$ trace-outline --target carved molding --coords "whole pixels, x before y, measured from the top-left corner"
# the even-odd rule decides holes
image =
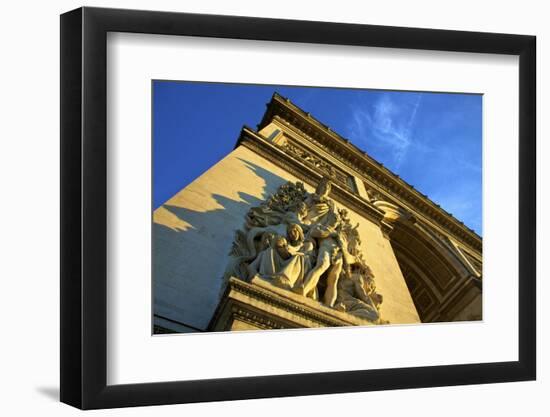
[[[336,327],[359,325],[371,325],[373,324],[349,314],[330,309],[321,305],[311,306],[311,300],[300,302],[297,298],[281,290],[272,287],[268,288],[260,282],[248,283],[233,277],[229,281],[221,301],[209,327],[212,330],[229,330],[236,319],[262,329],[281,329],[307,327]],[[306,327],[305,323],[311,323]]]
[[[320,314],[310,307],[306,307],[290,301],[275,293],[271,293],[266,290],[260,290],[261,287],[253,285],[249,285],[237,279],[232,278],[232,288],[233,290],[251,297],[255,299],[260,299],[270,305],[278,308],[284,311],[300,316],[305,319],[314,321],[318,323],[322,326],[330,327],[351,325],[351,323],[336,319],[330,319],[324,314]]]
[[[303,162],[318,171],[323,175],[327,176],[352,193],[357,194],[357,190],[352,185],[350,180],[354,178],[323,158],[288,139],[281,142],[280,147],[287,153]]]
[[[405,210],[397,205],[390,203],[386,201],[374,201],[374,206],[384,212],[384,220],[391,224],[398,222],[408,222],[415,223],[416,220],[413,215],[409,211]]]
[[[237,145],[242,145],[252,150],[306,183],[313,187],[322,179],[322,173],[314,170],[283,151],[278,147],[270,143],[253,131],[245,127],[241,133]],[[349,191],[336,182],[332,188],[330,197],[365,217],[379,224],[385,215],[372,204]]]
[[[261,329],[283,329],[291,327],[284,323],[273,319],[261,313],[255,312],[238,305],[233,305],[231,308],[231,315],[229,315],[225,328],[230,328],[231,324],[236,320],[248,323],[252,325]]]

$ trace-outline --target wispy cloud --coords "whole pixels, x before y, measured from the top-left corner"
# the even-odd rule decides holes
[[[348,127],[348,135],[353,141],[367,145],[375,145],[387,149],[393,160],[393,168],[398,169],[407,156],[409,150],[413,142],[413,135],[416,118],[422,99],[422,93],[418,93],[409,100],[396,102],[389,94],[382,94],[374,104],[366,105],[362,103],[351,105],[351,113],[352,117]]]

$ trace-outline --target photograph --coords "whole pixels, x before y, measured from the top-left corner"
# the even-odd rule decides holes
[[[152,107],[152,335],[231,331],[390,325],[483,321],[482,197],[483,193],[483,94],[472,92],[443,92],[224,83],[155,79],[151,81]]]
[[[348,414],[417,417],[544,416],[550,399],[550,361],[543,356],[550,348],[550,304],[543,298],[550,290],[550,262],[546,262],[550,241],[550,173],[550,118],[541,116],[541,102],[550,103],[550,83],[543,80],[550,70],[550,24],[542,2],[467,1],[449,5],[437,0],[378,2],[324,2],[224,0],[104,0],[48,2],[6,2],[3,9],[3,145],[2,264],[5,341],[2,345],[3,393],[0,415],[74,417],[89,409],[92,416],[343,417]]]

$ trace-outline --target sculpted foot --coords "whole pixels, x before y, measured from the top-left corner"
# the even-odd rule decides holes
[[[292,291],[297,294],[301,295],[305,297],[306,296],[304,287],[302,286],[297,286],[293,288],[292,287]]]
[[[272,284],[280,288],[286,289],[290,289],[291,287],[290,281],[287,277],[283,276],[277,276],[272,280]]]

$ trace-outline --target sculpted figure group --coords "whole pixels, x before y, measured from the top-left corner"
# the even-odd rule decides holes
[[[319,301],[329,307],[352,314],[377,324],[385,322],[380,318],[379,306],[382,302],[382,296],[376,292],[373,274],[363,259],[360,249],[361,241],[356,226],[352,227],[346,210],[336,208],[334,203],[328,196],[331,190],[331,181],[323,177],[314,193],[308,193],[301,182],[283,184],[265,203],[248,211],[243,230],[237,231],[231,252],[231,261],[226,275],[233,276],[249,281],[256,276],[276,286]]]

